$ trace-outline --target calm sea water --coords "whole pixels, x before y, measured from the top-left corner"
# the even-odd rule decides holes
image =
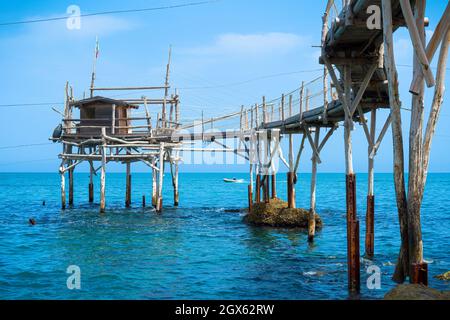
[[[95,187],[96,204],[89,205],[87,199],[88,174],[81,173],[75,174],[75,206],[63,212],[60,209],[59,174],[5,174],[0,176],[0,298],[9,299],[347,299],[346,279],[345,178],[344,174],[318,174],[317,209],[324,222],[324,228],[317,236],[313,246],[308,245],[306,233],[300,231],[250,227],[242,222],[242,213],[229,212],[246,206],[247,184],[224,184],[221,178],[233,176],[248,179],[246,174],[180,174],[180,208],[173,208],[171,184],[166,180],[164,194],[165,209],[163,215],[156,215],[152,208],[141,208],[141,198],[144,193],[150,202],[151,176],[147,174],[133,174],[133,208],[124,210],[125,176],[121,174],[107,175],[107,214],[98,214],[98,180]],[[362,299],[380,298],[394,285],[391,279],[399,247],[399,233],[391,174],[378,174],[375,179],[376,191],[376,258],[371,262],[364,260],[362,264]],[[450,269],[450,213],[448,207],[450,200],[450,174],[430,174],[424,201],[422,219],[425,257],[430,263],[430,285],[440,289],[449,289],[448,284],[432,277]],[[361,220],[361,246],[363,255],[366,175],[360,174],[358,178],[358,214]],[[365,269],[374,262],[382,271],[382,290],[370,290],[365,287],[367,276]],[[66,269],[70,264],[81,267],[81,290],[68,291]],[[309,175],[301,175],[297,191],[298,207],[308,207],[309,195]],[[278,179],[279,196],[286,197],[285,174],[280,174]],[[38,223],[31,227],[27,220],[33,216]]]

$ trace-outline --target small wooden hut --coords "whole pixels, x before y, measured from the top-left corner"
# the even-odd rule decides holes
[[[124,101],[98,96],[73,102],[73,107],[80,109],[80,117],[79,122],[76,126],[76,135],[81,136],[97,137],[101,135],[101,128],[105,126],[107,134],[112,135],[118,135],[122,136],[132,134],[131,121],[131,111],[138,108],[138,106],[129,104]]]

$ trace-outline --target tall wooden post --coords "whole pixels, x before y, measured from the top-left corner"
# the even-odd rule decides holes
[[[251,212],[252,212],[253,206],[253,165],[254,164],[250,163],[250,183],[248,186],[248,211]],[[250,161],[252,161],[251,159]]]
[[[268,146],[270,138],[270,131],[265,131],[264,141],[263,146],[263,154],[264,158],[263,165],[263,178],[262,176],[263,184],[262,186],[263,190],[263,196],[265,204],[270,202],[270,194],[269,190],[270,186],[269,167],[269,161],[270,157],[269,152],[269,148]]]
[[[157,173],[158,173],[156,169],[152,168],[152,203],[153,207],[156,207],[157,203]],[[156,158],[153,158],[152,160],[152,164],[155,168],[156,166]]]
[[[164,170],[164,166],[165,148],[164,143],[160,143],[159,163],[159,175],[158,179],[157,198],[156,210],[158,213],[162,213],[163,199],[162,193],[163,187]]]
[[[94,191],[93,176],[94,174],[93,165],[91,161],[90,166],[90,173],[89,180],[90,178],[89,185],[89,203],[93,203],[94,201]]]
[[[63,170],[64,170],[64,165],[62,164],[60,168],[61,186],[61,204],[62,210],[65,210],[66,208],[66,200],[65,183],[65,174]]]
[[[370,156],[375,142],[376,118],[376,111],[375,109],[371,111],[371,117],[370,138],[368,152],[368,193],[367,197],[366,218],[365,250],[365,256],[368,258],[372,258],[374,255],[374,208],[375,204],[374,191],[374,158]]]
[[[393,277],[396,282],[403,282],[409,273],[409,256],[408,233],[408,217],[404,169],[404,155],[403,138],[401,120],[401,103],[399,97],[399,86],[394,54],[393,31],[392,4],[391,0],[382,0],[382,5],[384,48],[384,60],[385,68],[389,85],[389,97],[391,112],[394,161],[394,180],[399,219],[402,244],[400,250],[398,262]]]
[[[174,179],[173,184],[174,190],[174,205],[175,207],[179,206],[179,166],[177,158],[176,161],[174,163]]]
[[[272,199],[276,199],[277,198],[276,183],[276,174],[274,171],[271,176],[272,180],[271,178],[271,186],[272,190],[271,197]]]
[[[294,184],[295,178],[294,165],[293,144],[293,137],[291,133],[289,136],[289,171],[287,174],[287,186],[288,204],[288,208],[296,208],[295,193],[295,182]]]
[[[105,212],[106,203],[105,200],[105,194],[106,174],[106,138],[105,140],[106,132],[106,128],[102,127],[102,136],[103,144],[101,148],[102,161],[101,168],[101,176],[100,197],[100,212],[103,213]]]
[[[72,168],[68,170],[69,184],[69,202],[68,200],[69,206],[72,206],[74,202],[74,177],[73,172],[74,174],[74,168]],[[72,154],[72,147],[73,146],[69,145],[67,147],[67,153]],[[74,163],[70,160],[69,159],[68,165],[70,166]]]
[[[352,144],[351,131],[353,126],[351,122],[352,118],[348,114],[344,126],[344,136],[346,168],[346,196],[347,218],[347,248],[349,291],[352,293],[359,293],[360,289],[360,276],[359,261],[360,257],[359,248],[359,221],[357,221],[356,206],[356,177],[353,170],[352,149]],[[347,105],[351,105],[351,69],[347,64],[344,68],[344,88]]]
[[[131,205],[131,183],[132,179],[131,174],[131,164],[132,163],[128,162],[126,164],[126,194],[125,205],[128,209]],[[127,153],[128,155],[132,153],[130,151],[128,148]]]
[[[69,169],[68,173],[69,179],[69,206],[72,206],[74,203],[74,169],[72,168],[73,169]]]
[[[311,242],[314,240],[316,225],[315,221],[316,207],[316,187],[317,165],[317,157],[315,153],[313,153],[312,161],[311,186],[310,203],[310,207],[308,223],[308,241]],[[316,127],[315,132],[314,144],[317,151],[319,148],[320,131],[320,127]]]
[[[261,175],[258,171],[258,173],[256,177],[256,203],[260,203],[261,201]]]

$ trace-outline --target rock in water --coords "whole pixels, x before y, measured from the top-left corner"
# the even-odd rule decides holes
[[[252,211],[247,214],[244,218],[244,222],[257,226],[264,226],[288,228],[308,228],[308,221],[309,211],[302,209],[289,209],[287,202],[277,199],[271,199],[269,203],[255,203],[253,206]],[[322,220],[316,213],[315,217],[316,221],[316,229],[322,228]]]
[[[446,272],[440,275],[434,277],[440,280],[449,281],[450,281],[450,271]]]
[[[422,285],[414,284],[403,284],[398,286],[386,294],[384,298],[386,300],[450,300],[450,291],[441,291],[427,287]]]

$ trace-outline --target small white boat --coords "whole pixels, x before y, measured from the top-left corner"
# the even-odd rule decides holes
[[[231,178],[233,179],[224,178],[224,180],[223,178],[224,182],[229,183],[243,183],[244,181],[244,179]]]

